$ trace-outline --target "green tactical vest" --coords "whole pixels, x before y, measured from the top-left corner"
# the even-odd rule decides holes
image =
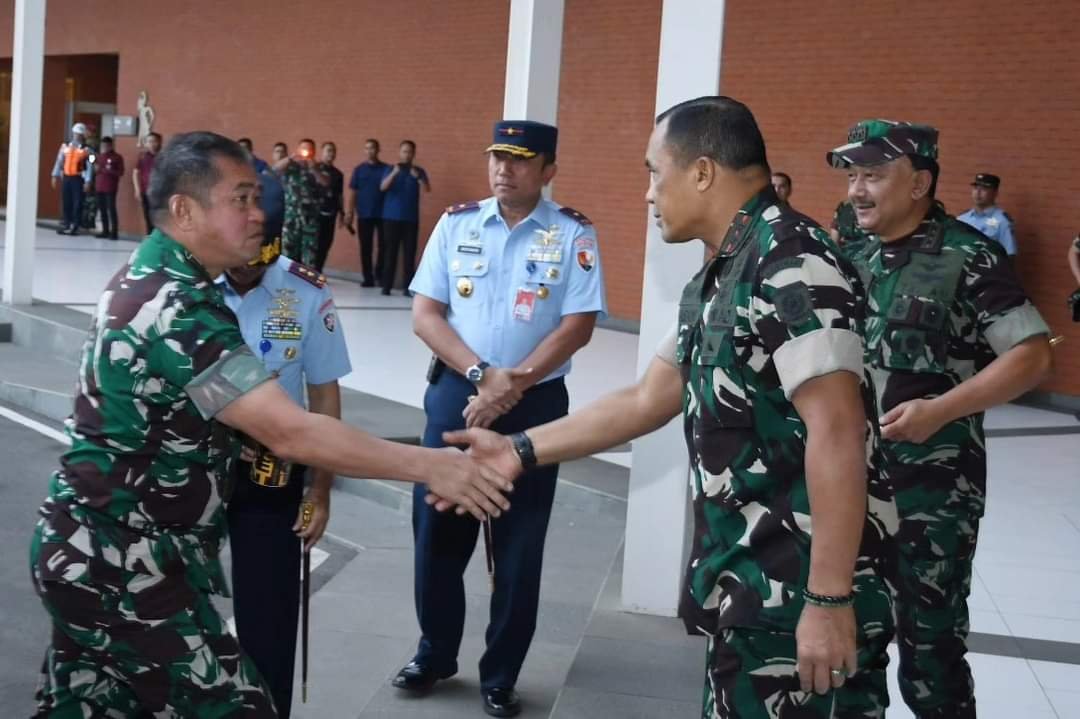
[[[945,223],[937,219],[929,221],[924,239],[916,246],[891,251],[885,242],[875,254],[881,264],[881,273],[873,273],[868,289],[879,307],[879,315],[875,319],[878,330],[868,334],[867,352],[872,364],[888,369],[915,372],[941,373],[945,370],[948,353],[949,328],[948,323],[950,309],[955,299],[966,256],[961,250],[944,248]],[[872,272],[869,262],[874,258],[866,258],[859,270]]]

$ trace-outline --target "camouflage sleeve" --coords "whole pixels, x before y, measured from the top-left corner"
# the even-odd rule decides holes
[[[816,227],[777,244],[760,262],[751,304],[750,321],[766,350],[771,356],[786,397],[790,399],[801,384],[810,379],[846,369],[861,378],[863,374],[863,352],[858,313],[859,301],[852,283],[840,268],[837,259],[828,249],[823,231]]]
[[[187,394],[205,420],[212,418],[233,401],[257,386],[272,378],[271,374],[246,345],[235,350],[221,355],[217,361],[198,375],[184,387]]]
[[[663,361],[672,366],[678,367],[677,352],[678,323],[674,323],[669,329],[657,347],[656,356]]]
[[[998,356],[1021,342],[1033,336],[1050,333],[1047,325],[1024,291],[1003,249],[994,242],[983,242],[969,255],[962,285],[962,299],[968,304],[977,329]]]

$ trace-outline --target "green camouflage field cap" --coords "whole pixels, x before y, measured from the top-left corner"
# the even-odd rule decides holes
[[[826,160],[833,168],[845,168],[851,166],[871,166],[886,163],[905,155],[923,157],[936,162],[938,155],[938,130],[932,126],[877,119],[870,119],[857,122],[849,131],[848,143],[834,149],[826,154]]]

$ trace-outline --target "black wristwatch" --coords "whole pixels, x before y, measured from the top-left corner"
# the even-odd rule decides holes
[[[533,444],[531,440],[525,432],[519,432],[509,436],[514,450],[518,456],[524,470],[527,471],[533,468],[537,465],[537,460]]]
[[[482,382],[485,370],[491,365],[488,362],[482,361],[468,368],[465,376],[472,384],[477,385]]]

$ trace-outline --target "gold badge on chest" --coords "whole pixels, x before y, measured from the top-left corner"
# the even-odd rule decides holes
[[[472,280],[466,277],[462,277],[457,280],[456,287],[458,293],[461,297],[468,298],[473,294],[474,288]]]

